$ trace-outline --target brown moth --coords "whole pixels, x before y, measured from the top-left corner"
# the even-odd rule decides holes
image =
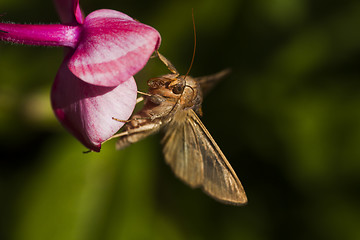
[[[181,76],[172,64],[163,56],[157,52],[157,55],[172,73],[148,80],[149,90],[147,94],[143,93],[145,100],[143,108],[136,114],[131,117],[124,126],[125,131],[113,136],[119,138],[116,144],[116,149],[123,149],[123,148],[161,130],[165,133],[162,140],[163,148],[163,153],[167,164],[169,164],[176,176],[192,187],[201,187],[205,193],[219,201],[226,203],[239,205],[247,203],[247,198],[245,192],[239,179],[224,155],[197,115],[202,115],[201,108],[203,91],[208,91],[214,83],[218,81],[229,73],[228,69],[213,75],[196,78],[188,76]]]

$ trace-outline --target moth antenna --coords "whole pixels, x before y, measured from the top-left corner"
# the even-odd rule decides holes
[[[193,24],[194,38],[194,45],[192,59],[188,70],[184,77],[185,82],[186,84],[186,78],[190,72],[191,69],[194,62],[195,55],[196,49],[196,44],[197,40],[196,35],[196,28],[195,26],[194,11],[192,7],[192,20]],[[175,109],[175,106],[177,106],[182,96],[184,91],[183,91],[177,100],[176,103],[170,111],[169,113]],[[185,89],[188,85],[185,85],[184,88]],[[193,90],[193,89],[191,86],[190,88]]]
[[[192,18],[194,34],[194,45],[192,59],[188,70],[184,77],[184,81],[188,75],[189,74],[191,69],[194,62],[195,55],[196,49],[196,44],[197,40],[196,35],[196,28],[195,26],[194,11],[192,7]],[[184,91],[183,91],[177,100],[176,103],[170,111],[169,113],[175,109],[175,106],[177,106],[182,96]],[[184,88],[185,89],[188,85],[185,85]],[[191,89],[193,90],[192,87]],[[186,84],[186,81],[185,82]]]
[[[194,10],[192,7],[192,20],[193,24],[194,38],[194,45],[192,59],[188,70],[186,74],[185,75],[184,79],[186,79],[186,78],[190,72],[191,69],[193,65],[195,56],[196,48],[197,41],[196,32],[195,20],[194,15]]]
[[[195,55],[196,49],[196,44],[197,40],[196,35],[196,29],[195,24],[194,11],[192,7],[192,20],[193,24],[194,38],[194,45],[192,59],[188,70],[184,77],[184,81],[188,75],[189,74],[191,69],[194,62]],[[178,98],[176,102],[169,112],[168,114],[170,114],[175,108],[178,104],[182,96],[184,91],[183,91]],[[157,53],[160,59],[163,58],[165,59],[157,50]],[[184,89],[188,86],[189,87],[187,84],[186,86],[185,84]],[[168,67],[170,71],[172,70]],[[193,90],[193,89],[191,86],[190,88]],[[164,63],[166,62],[162,60]],[[186,84],[186,80],[185,83]]]

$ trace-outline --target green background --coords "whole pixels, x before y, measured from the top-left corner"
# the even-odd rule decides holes
[[[285,239],[360,239],[360,15],[360,0],[335,1],[331,0],[256,0],[110,1],[81,0],[81,6],[86,13],[103,8],[117,9],[155,28],[162,34],[161,52],[184,74],[187,70],[192,57],[193,37],[191,9],[194,9],[197,32],[197,50],[191,76],[207,75],[228,67],[233,69],[232,75],[217,86],[206,98],[203,105],[204,114],[203,121],[229,160],[244,185],[249,201],[248,205],[240,207],[224,205],[213,200],[199,190],[193,190],[178,180],[164,162],[161,152],[160,135],[152,136],[122,151],[114,151],[114,141],[106,143],[100,153],[82,154],[85,148],[59,125],[52,113],[49,98],[51,85],[62,59],[62,48],[29,47],[0,43],[0,141],[1,145],[0,178],[0,239],[29,240],[179,239],[233,239],[250,240]],[[0,13],[6,13],[0,19],[20,23],[56,23],[58,19],[51,0],[0,0]],[[136,77],[140,90],[145,90],[147,78],[168,73],[167,69],[154,58]]]

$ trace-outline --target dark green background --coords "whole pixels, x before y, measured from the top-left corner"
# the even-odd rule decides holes
[[[333,1],[329,0],[258,0],[110,1],[82,0],[81,5],[86,13],[103,8],[116,9],[158,29],[162,36],[161,52],[170,59],[180,72],[186,72],[191,60],[193,44],[191,8],[194,8],[198,38],[196,58],[190,75],[199,76],[213,73],[227,67],[234,69],[232,75],[216,87],[205,100],[203,121],[226,155],[243,183],[249,199],[248,205],[241,207],[227,206],[214,201],[199,190],[192,190],[177,179],[163,161],[159,136],[153,136],[122,151],[114,151],[114,140],[104,145],[101,153],[82,154],[86,149],[61,127],[51,112],[49,97],[51,85],[62,59],[62,49],[0,44],[0,141],[1,145],[0,194],[0,239],[28,240],[179,239],[233,239],[250,240],[281,239],[360,239],[360,27],[360,0]],[[56,23],[58,19],[51,0],[0,0],[0,13],[7,13],[0,19],[21,23]],[[167,73],[167,69],[154,58],[136,77],[140,90],[145,90],[145,83],[148,78]]]

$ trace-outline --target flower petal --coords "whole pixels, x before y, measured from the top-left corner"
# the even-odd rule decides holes
[[[67,24],[73,25],[82,24],[84,19],[84,17],[79,5],[79,0],[54,0],[54,3],[56,7],[57,11],[62,23]]]
[[[132,77],[127,80],[122,82],[118,87],[104,87],[88,84],[79,79],[70,72],[66,65],[66,61],[64,61],[55,79],[52,90],[51,96],[52,106],[55,114],[64,127],[68,130],[89,149],[96,151],[100,151],[101,143],[113,135],[121,128],[124,123],[113,120],[112,117],[127,120],[131,115],[136,103],[137,90],[135,81]]]
[[[85,18],[81,39],[75,52],[67,65],[74,75],[86,82],[95,85],[113,87],[125,81],[142,69],[145,65],[154,50],[158,48],[160,40],[160,35],[154,28],[138,22],[134,20],[130,17],[118,11],[101,9],[93,12]]]

